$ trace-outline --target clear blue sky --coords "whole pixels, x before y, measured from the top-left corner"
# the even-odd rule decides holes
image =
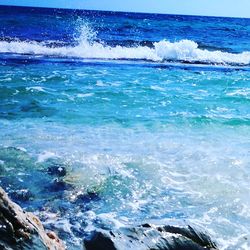
[[[202,15],[219,16],[242,17],[246,17],[250,18],[250,0],[0,0],[0,4],[7,5],[37,6],[42,7],[49,7],[72,8],[86,9],[105,10],[129,11],[138,12],[160,13],[177,14]]]

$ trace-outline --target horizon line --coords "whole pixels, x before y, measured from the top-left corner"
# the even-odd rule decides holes
[[[6,7],[12,7],[27,8],[46,9],[54,9],[63,10],[82,11],[91,11],[110,12],[123,13],[142,14],[161,15],[167,15],[186,16],[195,17],[222,18],[242,19],[250,19],[250,17],[228,16],[217,16],[209,15],[191,14],[187,14],[171,13],[167,13],[149,12],[138,11],[140,12],[133,11],[129,11],[113,10],[104,10],[94,9],[90,9],[63,7],[50,7],[38,6],[20,5],[14,5],[4,4],[0,4],[0,8],[1,6]]]

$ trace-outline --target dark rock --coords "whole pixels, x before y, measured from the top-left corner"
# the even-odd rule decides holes
[[[46,233],[39,219],[31,213],[24,212],[18,205],[11,201],[7,195],[0,186],[0,249],[9,250],[9,249],[16,250],[23,249],[21,250],[26,250],[30,249],[35,250],[63,250],[66,248],[64,246],[57,236],[52,232]]]
[[[9,193],[10,197],[15,201],[20,201],[24,202],[27,201],[32,200],[34,196],[33,195],[28,189],[20,189],[22,190],[11,191],[13,192]]]
[[[78,195],[77,196],[74,202],[75,203],[85,204],[90,202],[93,201],[99,201],[101,199],[98,194],[94,192],[89,192],[89,191],[86,193],[82,193]]]
[[[84,246],[86,250],[121,250],[125,249],[148,250],[208,250],[217,249],[216,245],[210,238],[210,237],[203,233],[201,233],[189,226],[184,228],[169,226],[158,227],[149,225],[150,224],[146,224],[137,227],[129,228],[122,228],[115,231],[111,231],[99,229],[91,233],[88,238],[84,239]]]
[[[104,250],[115,250],[117,249],[114,245],[113,241],[110,236],[112,236],[111,235],[103,233],[104,232],[94,232],[91,237],[91,240],[86,240],[85,242],[85,246],[87,250],[99,250],[97,249]]]
[[[47,172],[51,175],[54,175],[59,177],[63,177],[65,176],[67,172],[66,173],[66,169],[65,167],[58,164],[54,164],[56,165],[49,166],[47,171],[49,171]]]
[[[62,192],[64,191],[72,188],[72,186],[64,182],[63,180],[59,179],[54,179],[52,183],[47,187],[45,188],[50,192]]]

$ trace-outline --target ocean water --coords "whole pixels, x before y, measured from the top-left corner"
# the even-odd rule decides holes
[[[146,222],[180,225],[192,225],[208,233],[216,242],[220,249],[231,250],[250,249],[250,44],[250,19],[104,12],[22,8],[0,6],[0,185],[7,190],[12,199],[28,210],[33,211],[41,218],[47,229],[55,230],[70,249],[81,249],[83,238],[92,230],[99,227],[112,228],[128,225],[136,225]]]

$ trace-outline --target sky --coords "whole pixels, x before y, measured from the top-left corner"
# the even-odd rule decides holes
[[[0,5],[7,5],[47,7],[68,8],[79,9],[102,10],[125,11],[140,12],[173,14],[196,15],[221,16],[236,17],[245,17],[250,18],[250,0],[0,0]]]

